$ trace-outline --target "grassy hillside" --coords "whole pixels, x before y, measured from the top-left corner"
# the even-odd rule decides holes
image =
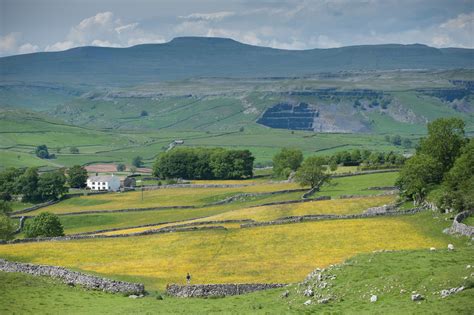
[[[316,49],[295,51],[253,46],[240,43],[230,39],[216,38],[182,37],[163,44],[154,44],[142,45],[126,48],[80,47],[61,52],[38,53],[0,58],[0,74],[6,79],[11,80],[36,82],[40,81],[57,82],[120,85],[198,77],[246,77],[301,76],[319,72],[332,72],[352,70],[438,69],[472,68],[473,51],[468,49],[438,49],[419,44],[411,45],[384,45],[356,46],[326,49]]]
[[[90,272],[95,272],[110,277],[144,282],[149,289],[163,289],[167,283],[182,283],[186,272],[192,273],[195,283],[297,282],[316,267],[323,267],[340,262],[358,253],[384,249],[394,250],[436,247],[446,247],[442,236],[426,234],[420,224],[430,224],[431,214],[422,214],[412,216],[314,222],[252,228],[175,233],[149,236],[123,238],[16,244],[0,246],[0,256],[14,260],[65,266]]]

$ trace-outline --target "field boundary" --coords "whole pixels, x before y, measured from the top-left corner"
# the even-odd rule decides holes
[[[90,275],[70,270],[62,267],[45,265],[40,265],[27,263],[13,262],[2,259],[0,259],[0,271],[7,272],[13,272],[29,274],[36,276],[45,276],[58,279],[63,282],[71,286],[80,285],[88,289],[95,290],[100,290],[111,293],[134,294],[142,294],[146,292],[143,284],[112,280],[100,277]]]
[[[394,216],[409,215],[417,213],[427,209],[421,208],[414,208],[409,210],[399,211],[375,212],[364,213],[360,214],[344,215],[337,215],[321,214],[315,215],[293,216],[285,217],[270,221],[258,222],[247,223],[240,226],[242,228],[247,228],[263,226],[289,224],[305,222],[313,221],[332,220],[339,220],[356,219],[371,218],[381,216]]]

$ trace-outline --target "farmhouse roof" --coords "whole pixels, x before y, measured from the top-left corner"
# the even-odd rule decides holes
[[[108,182],[115,178],[119,178],[112,175],[101,175],[99,176],[92,176],[88,178],[90,181],[95,182]]]

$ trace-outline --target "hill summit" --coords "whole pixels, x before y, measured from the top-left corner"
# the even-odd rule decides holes
[[[59,52],[46,52],[12,56],[0,58],[0,74],[3,81],[46,82],[61,82],[65,84],[126,85],[201,77],[227,77],[238,78],[261,77],[287,77],[304,76],[322,72],[380,70],[413,69],[441,69],[474,68],[474,50],[453,48],[439,49],[420,44],[406,45],[395,44],[354,46],[327,49],[287,50],[248,45],[228,38],[180,37],[163,44],[146,44],[125,48],[94,47],[86,46]]]

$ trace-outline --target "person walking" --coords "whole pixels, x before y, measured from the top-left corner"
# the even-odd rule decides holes
[[[188,271],[186,278],[187,285],[190,285],[191,277],[191,276]]]

